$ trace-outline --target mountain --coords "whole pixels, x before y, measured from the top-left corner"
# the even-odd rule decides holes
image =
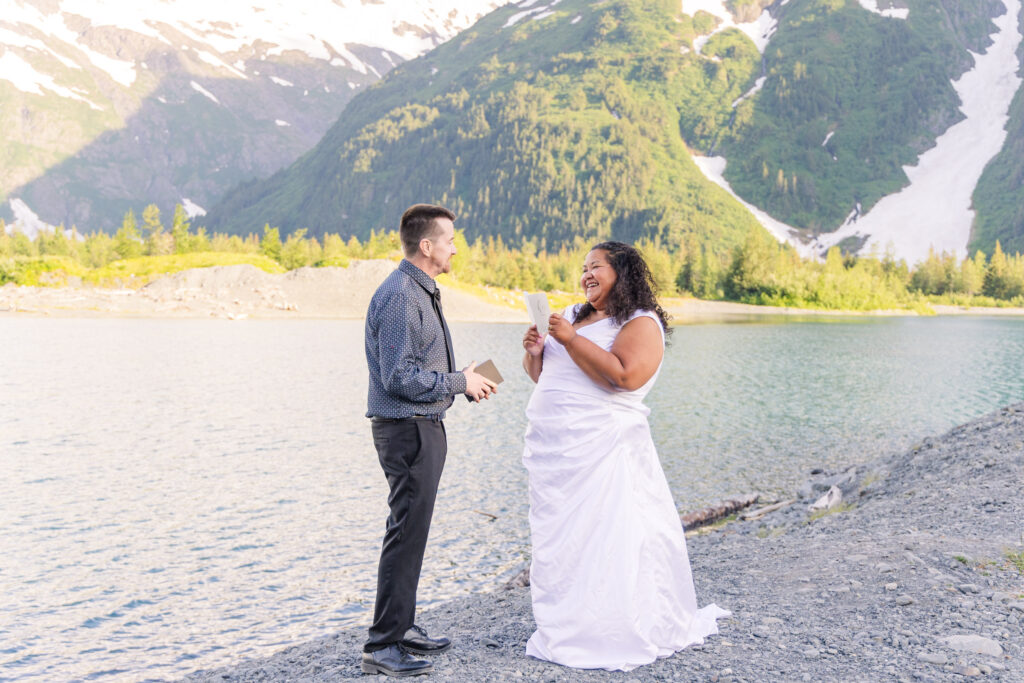
[[[729,161],[724,176],[738,195],[814,241],[818,251],[838,243],[848,250],[892,249],[912,263],[925,257],[930,246],[965,256],[975,217],[971,207],[973,193],[978,212],[988,210],[977,198],[985,165],[1008,144],[1004,116],[1020,84],[1016,51],[1020,45],[1019,0],[1009,2],[1010,12],[997,0],[913,0],[883,10],[870,1],[796,0],[771,9],[777,26],[763,54],[763,81],[756,95],[734,107],[735,117],[729,124],[690,138],[698,149],[714,148]],[[991,251],[995,239],[975,238],[975,244]]]
[[[180,201],[195,215],[218,200],[226,190],[248,179],[270,175],[316,144],[352,97],[387,71],[449,39],[505,0],[427,0],[413,3],[376,0],[309,0],[296,4],[281,0],[204,2],[200,0],[141,0],[116,4],[101,0],[7,0],[0,17],[0,217],[11,220],[14,207],[29,224],[34,211],[42,221],[89,230],[116,228],[125,212],[154,202],[167,213]]]
[[[205,218],[212,229],[243,233],[258,230],[267,222],[288,231],[307,227],[313,236],[329,232],[366,236],[371,229],[392,228],[405,206],[418,201],[436,201],[452,207],[468,237],[499,236],[506,240],[536,239],[541,248],[611,237],[627,240],[647,238],[671,245],[695,241],[725,251],[758,227],[756,221],[726,193],[701,175],[680,134],[680,111],[705,102],[729,102],[740,96],[755,72],[752,64],[718,77],[685,52],[695,35],[691,20],[679,13],[679,4],[662,0],[641,2],[566,0],[542,3],[527,1],[492,12],[459,36],[422,57],[395,68],[385,79],[356,96],[320,143],[284,172],[234,190]]]
[[[913,264],[932,248],[965,254],[969,247],[990,250],[998,238],[1013,250],[1024,245],[1024,105],[1020,100],[1020,0],[687,0],[524,1],[495,10],[457,38],[402,66],[354,98],[320,143],[285,171],[235,188],[206,218],[212,228],[246,233],[268,223],[283,228],[366,236],[371,228],[393,227],[402,208],[415,201],[440,201],[455,208],[468,235],[498,235],[511,240],[534,238],[549,248],[581,238],[655,239],[669,245],[698,243],[718,252],[728,249],[759,223],[806,254],[819,254],[834,245],[859,253],[891,251]]]

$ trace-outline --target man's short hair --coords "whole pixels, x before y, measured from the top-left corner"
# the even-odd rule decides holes
[[[414,256],[418,251],[420,242],[424,239],[432,239],[437,229],[436,219],[443,217],[453,221],[457,217],[452,211],[442,206],[427,204],[415,204],[406,210],[401,219],[399,234],[406,257]]]

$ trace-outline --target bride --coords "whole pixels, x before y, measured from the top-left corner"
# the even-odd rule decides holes
[[[621,242],[602,242],[586,255],[581,282],[587,301],[550,316],[548,334],[542,337],[534,324],[524,335],[524,368],[536,385],[527,408],[528,425],[523,459],[529,478],[532,547],[531,592],[537,629],[527,643],[527,655],[573,667],[628,670],[667,656],[718,632],[716,619],[731,614],[713,604],[698,610],[682,526],[655,449],[647,421],[648,410],[642,401],[656,380],[664,352],[667,316],[655,299],[652,276],[637,250]]]

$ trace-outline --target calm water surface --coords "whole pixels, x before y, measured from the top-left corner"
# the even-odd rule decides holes
[[[0,318],[0,680],[137,680],[166,678],[255,656],[368,619],[372,605],[377,554],[386,516],[386,488],[363,415],[366,385],[360,321],[197,321]],[[792,491],[810,468],[866,461],[1014,401],[1024,400],[1024,319],[898,318],[677,327],[659,382],[648,398],[653,434],[680,510],[690,510],[732,494]],[[477,406],[458,399],[448,419],[450,449],[419,591],[423,605],[496,585],[528,560],[526,481],[519,459],[530,383],[519,370],[521,326],[454,324],[453,331],[459,363],[492,357],[507,378],[495,399]]]

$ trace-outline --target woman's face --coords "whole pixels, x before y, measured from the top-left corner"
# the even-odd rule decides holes
[[[589,252],[585,258],[581,280],[581,284],[588,302],[598,310],[603,309],[617,280],[617,274],[608,260],[608,252],[602,249],[596,249]]]

